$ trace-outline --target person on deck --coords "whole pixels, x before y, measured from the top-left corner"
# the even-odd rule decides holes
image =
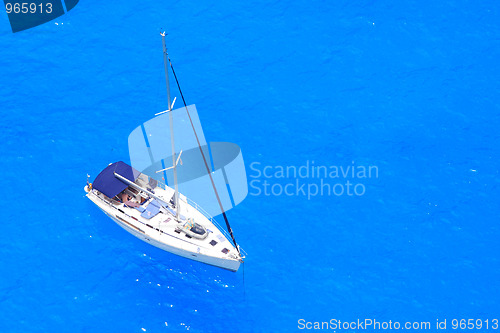
[[[125,203],[131,199],[131,198],[127,193],[123,192],[122,191],[121,196],[122,202]]]
[[[137,203],[129,200],[133,199],[132,198],[131,196],[124,192],[121,195],[122,202],[127,206],[130,207],[136,207],[141,206]]]

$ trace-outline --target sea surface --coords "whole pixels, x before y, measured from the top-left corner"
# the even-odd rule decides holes
[[[500,3],[487,1],[106,1],[82,1],[66,15],[32,29],[12,34],[6,14],[0,14],[0,165],[1,169],[0,284],[0,332],[299,332],[299,321],[352,321],[368,319],[402,322],[448,320],[448,332],[452,319],[500,319],[500,173]],[[237,274],[181,258],[148,245],[124,231],[83,195],[87,173],[93,179],[109,162],[129,161],[127,139],[130,131],[166,108],[161,32],[166,29],[169,52],[188,104],[196,104],[207,140],[234,142],[241,147],[247,171],[250,193],[242,203],[227,213],[237,240],[249,255]],[[331,172],[355,167],[356,174],[336,175]],[[329,172],[312,177],[312,165]],[[372,175],[356,173],[372,166]]]

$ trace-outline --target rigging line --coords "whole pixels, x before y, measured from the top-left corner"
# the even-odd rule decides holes
[[[198,137],[192,120],[184,97],[178,80],[174,69],[171,61],[167,53],[167,57],[179,90],[182,99],[185,107],[192,127],[202,156],[209,176],[217,199],[220,207],[228,230],[230,234],[236,249],[241,257],[241,254],[231,228],[227,217],[224,210],[217,190],[206,159],[205,154],[204,154]]]
[[[243,261],[243,286],[244,296],[244,300],[246,300],[246,296],[245,281],[245,264]]]

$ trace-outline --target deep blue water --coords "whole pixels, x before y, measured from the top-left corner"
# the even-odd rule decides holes
[[[430,321],[459,318],[498,319],[500,306],[499,218],[500,88],[500,6],[494,2],[458,1],[390,1],[198,2],[180,1],[179,2],[81,1],[72,11],[50,23],[12,35],[6,15],[0,21],[0,32],[2,216],[0,239],[0,332],[232,332],[262,332],[295,331],[300,317],[308,321],[374,319],[389,321]],[[233,273],[177,257],[143,243],[119,228],[83,195],[87,172],[93,177],[110,162],[128,159],[127,136],[136,127],[166,107],[160,29],[167,29],[169,50],[188,103],[196,103],[208,141],[231,141],[241,146],[250,182],[257,174],[249,166],[256,161],[263,166],[301,166],[308,162],[326,166],[377,165],[379,176],[361,180],[367,190],[363,196],[349,196],[249,195],[241,205],[227,213],[238,241],[249,254],[244,267]],[[270,183],[285,185],[297,179],[273,177]]]

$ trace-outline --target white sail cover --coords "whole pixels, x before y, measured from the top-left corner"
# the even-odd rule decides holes
[[[239,204],[248,195],[248,189],[245,169],[241,151],[237,144],[226,142],[213,142],[207,145],[195,105],[172,110],[175,149],[177,158],[182,149],[181,161],[177,166],[177,172],[179,192],[195,202],[211,215],[215,216],[222,213],[220,206],[217,199],[193,130],[194,127],[220,198],[224,211],[228,210]],[[174,184],[173,169],[159,173],[157,171],[172,166],[172,158],[170,134],[169,116],[168,112],[147,121],[132,131],[128,140],[130,160],[133,167],[143,173],[173,188]]]

